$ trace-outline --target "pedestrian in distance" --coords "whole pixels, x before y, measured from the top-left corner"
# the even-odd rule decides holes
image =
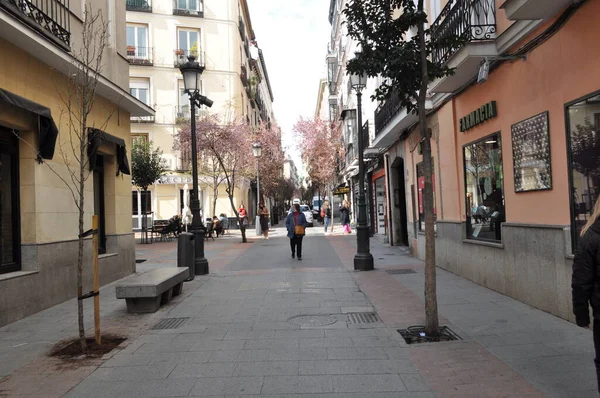
[[[324,201],[321,215],[323,219],[324,223],[324,232],[326,233],[328,232],[328,228],[331,222],[331,216],[332,216],[330,207],[328,201]],[[332,228],[333,230],[333,225]]]
[[[267,207],[261,202],[259,205],[259,211],[258,211],[261,230],[263,234],[263,239],[269,239],[268,235],[269,233],[269,211]]]
[[[294,211],[289,214],[286,218],[286,223],[287,235],[290,240],[291,254],[293,260],[297,254],[298,260],[302,260],[302,241],[305,234],[305,229],[308,224],[305,215],[300,210],[300,204],[294,204],[293,207]]]
[[[582,229],[573,263],[572,288],[573,311],[575,316],[577,325],[584,328],[590,328],[590,316],[589,307],[591,303],[594,320],[593,325],[593,337],[595,349],[595,357],[594,361],[596,369],[598,388],[600,393],[600,198],[597,198],[591,217]]]
[[[341,220],[340,221],[343,227],[344,234],[345,233],[351,233],[350,220],[350,203],[346,200],[344,200],[340,209],[340,216]]]
[[[241,226],[245,228],[248,225],[247,212],[243,203],[242,203],[239,208],[238,212],[240,220]]]

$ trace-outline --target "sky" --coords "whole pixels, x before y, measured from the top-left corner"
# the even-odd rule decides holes
[[[283,146],[295,162],[301,176],[304,171],[293,135],[293,127],[299,116],[313,118],[315,110],[320,79],[326,77],[326,69],[325,58],[331,27],[328,21],[329,0],[248,0],[252,25],[258,46],[262,49],[274,97],[273,107],[276,119],[282,130]]]

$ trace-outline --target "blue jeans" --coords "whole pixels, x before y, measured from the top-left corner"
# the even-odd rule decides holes
[[[330,223],[330,219],[329,217],[325,217],[324,220],[324,232],[327,232],[328,227]]]

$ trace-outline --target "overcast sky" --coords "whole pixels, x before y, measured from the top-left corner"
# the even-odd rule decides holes
[[[283,144],[296,163],[301,173],[300,158],[294,141],[292,128],[299,116],[312,117],[315,110],[320,79],[326,77],[325,61],[327,44],[330,33],[330,26],[328,21],[329,1],[325,0],[248,0],[252,26],[256,35],[258,47],[262,49],[274,96],[274,108],[275,116],[282,130]]]

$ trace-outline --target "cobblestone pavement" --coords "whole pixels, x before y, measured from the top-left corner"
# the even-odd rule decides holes
[[[377,270],[369,272],[353,272],[356,236],[323,235],[321,228],[308,229],[302,261],[291,259],[284,229],[276,228],[268,241],[254,238],[244,245],[236,234],[205,243],[211,273],[184,284],[184,293],[152,315],[127,314],[124,301],[115,299],[113,283],[101,291],[103,330],[129,337],[121,348],[98,360],[65,364],[43,355],[58,340],[76,335],[75,300],[64,303],[0,329],[0,378],[0,396],[71,397],[245,396],[300,397],[597,397],[591,332],[537,310],[439,269],[438,288],[441,323],[449,326],[463,339],[456,342],[408,346],[396,330],[424,322],[423,287],[423,263],[410,257],[404,248],[392,248],[371,239]],[[147,260],[137,266],[139,272],[176,265],[175,241],[138,246],[137,258]],[[149,329],[163,318],[187,318],[180,328],[165,330]],[[357,324],[357,312],[376,312],[380,321]],[[416,272],[393,276],[387,270],[408,268]],[[90,307],[86,308],[88,324],[92,318]]]

